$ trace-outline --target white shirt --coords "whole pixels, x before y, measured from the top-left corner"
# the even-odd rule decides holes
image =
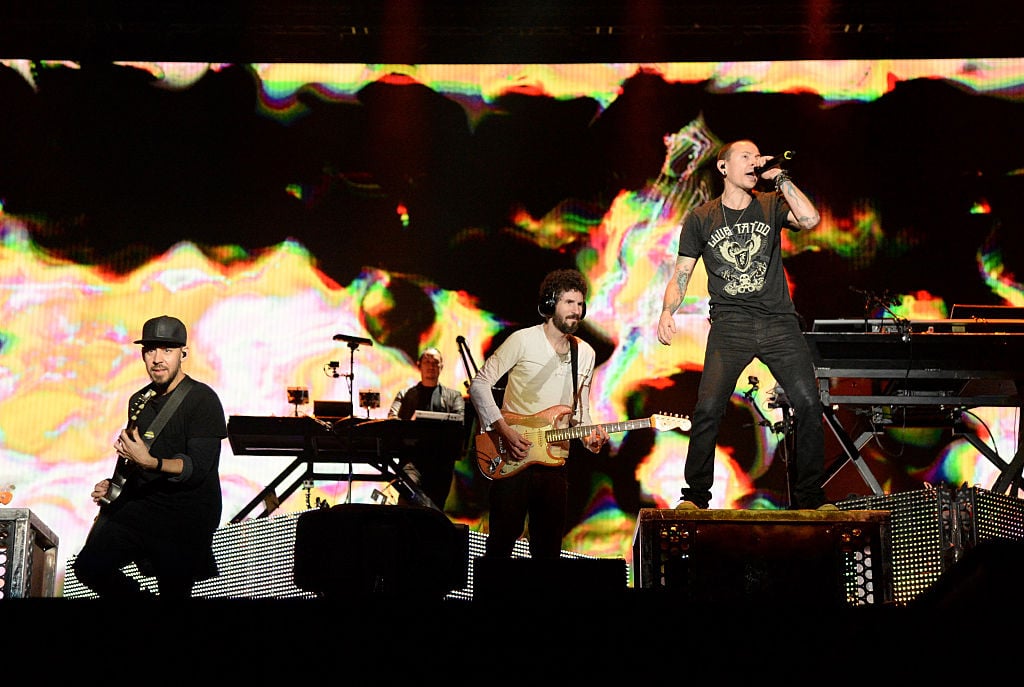
[[[571,353],[559,354],[552,346],[544,332],[543,323],[513,332],[484,363],[470,384],[469,394],[477,412],[481,427],[488,430],[501,416],[502,409],[521,415],[533,415],[556,405],[572,407],[575,390],[572,381]],[[589,344],[577,338],[578,344],[577,378],[580,390],[576,418],[583,424],[590,424],[589,391],[596,360],[595,351]],[[507,371],[508,377],[501,408],[496,403],[492,389]]]

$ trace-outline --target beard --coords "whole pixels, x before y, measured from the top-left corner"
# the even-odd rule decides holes
[[[147,368],[153,387],[161,391],[167,388],[170,384],[178,375],[180,369],[180,365],[175,365],[167,364],[160,370],[155,370]]]
[[[552,316],[552,322],[559,331],[565,334],[573,334],[578,328],[580,323],[578,319],[572,320],[571,322],[565,318],[561,317],[556,314]]]

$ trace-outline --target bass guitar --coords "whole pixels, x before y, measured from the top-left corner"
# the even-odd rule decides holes
[[[101,507],[109,505],[119,497],[126,481],[130,461],[118,455],[117,461],[113,474],[109,479],[110,484],[106,496],[100,499]],[[148,402],[157,392],[153,389],[148,389],[144,393],[134,400],[129,410],[129,420],[126,426],[126,430],[130,431],[136,428],[136,423],[141,412]]]
[[[573,416],[568,406],[558,405],[529,416],[503,411],[502,414],[508,424],[532,443],[527,455],[519,461],[511,457],[502,439],[495,431],[479,433],[476,437],[475,444],[478,467],[484,476],[493,480],[506,478],[532,465],[555,467],[564,465],[569,452],[569,440],[587,437],[595,428],[601,427],[610,434],[637,429],[651,428],[661,431],[673,429],[690,430],[691,422],[687,417],[667,415],[653,415],[649,418],[595,425],[559,426]]]

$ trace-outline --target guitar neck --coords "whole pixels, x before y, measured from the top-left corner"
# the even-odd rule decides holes
[[[545,432],[545,437],[549,443],[581,438],[587,436],[596,428],[602,427],[609,433],[615,433],[650,427],[651,423],[650,419],[635,419],[626,421],[594,425],[581,425],[559,429],[552,429]]]

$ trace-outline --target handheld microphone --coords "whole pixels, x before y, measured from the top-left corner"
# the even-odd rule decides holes
[[[456,338],[457,344],[463,344],[465,343],[465,339],[462,335],[458,335]]]
[[[764,171],[781,164],[786,161],[790,161],[794,159],[796,154],[795,150],[788,150],[779,154],[773,155],[771,160],[767,161],[764,165],[756,168],[756,170],[759,174]]]

